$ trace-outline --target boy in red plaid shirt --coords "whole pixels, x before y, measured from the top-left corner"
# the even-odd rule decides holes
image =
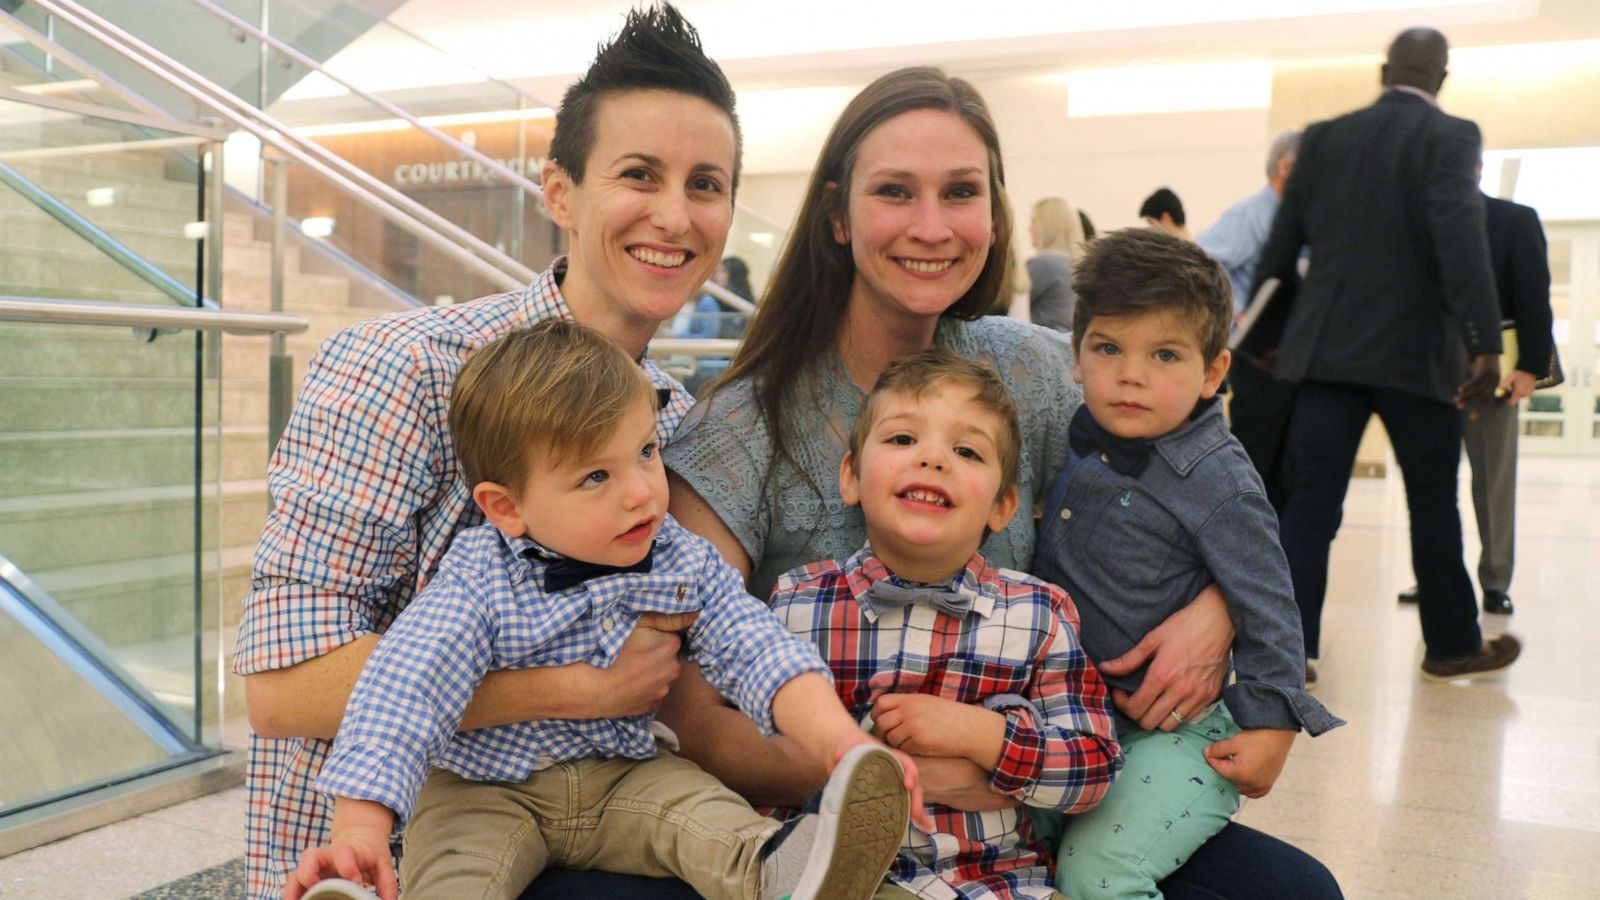
[[[965,758],[990,773],[990,788],[1016,803],[980,813],[932,804],[935,831],[912,828],[877,898],[1054,898],[1049,855],[1033,837],[1023,805],[1080,813],[1098,803],[1122,764],[1105,685],[1077,641],[1078,613],[1064,590],[1023,573],[992,567],[978,551],[985,537],[1004,528],[1016,510],[1021,435],[1013,402],[994,369],[938,347],[897,360],[880,377],[850,435],[849,451],[841,462],[840,485],[845,503],[862,505],[869,544],[848,559],[819,561],[784,575],[773,590],[772,609],[793,633],[811,637],[829,666],[843,704],[890,745],[919,756]]]

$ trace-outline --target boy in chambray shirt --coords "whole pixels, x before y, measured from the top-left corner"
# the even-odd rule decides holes
[[[1043,508],[1033,572],[1069,591],[1081,613],[1083,646],[1096,661],[1118,658],[1211,583],[1221,587],[1234,626],[1233,665],[1237,678],[1210,707],[1160,710],[1140,724],[1118,715],[1118,731],[1127,762],[1121,777],[1098,808],[1067,820],[1058,850],[1057,887],[1076,900],[1160,896],[1155,886],[1228,822],[1244,796],[1262,797],[1273,787],[1299,729],[1314,736],[1342,724],[1306,691],[1300,621],[1274,515],[1256,470],[1228,428],[1216,394],[1231,361],[1225,345],[1232,317],[1231,291],[1224,270],[1194,244],[1151,229],[1128,229],[1090,243],[1075,272],[1074,377],[1084,388],[1084,402],[1069,425],[1071,453]],[[1116,689],[1132,694],[1142,683],[1143,673],[1106,679]]]
[[[371,897],[362,887],[332,877],[360,877],[389,900],[399,892],[389,853],[391,832],[404,824],[402,871],[408,898],[515,897],[547,866],[682,878],[703,896],[719,898],[869,898],[896,852],[915,796],[915,767],[864,734],[839,703],[817,653],[785,631],[709,544],[666,516],[667,484],[655,441],[656,390],[633,359],[595,330],[553,318],[494,340],[469,358],[453,385],[449,413],[450,434],[485,524],[460,533],[431,580],[384,634],[360,675],[318,786],[336,797],[331,846],[307,850],[289,880],[287,897]],[[686,652],[714,685],[769,732],[781,728],[832,770],[817,812],[781,828],[695,765],[660,750],[653,716],[522,722],[457,733],[469,701],[488,670],[583,663],[607,668],[644,612],[698,615],[687,633]]]

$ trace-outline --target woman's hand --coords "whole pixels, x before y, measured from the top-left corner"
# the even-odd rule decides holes
[[[1219,697],[1228,666],[1234,631],[1221,591],[1214,583],[1201,592],[1194,601],[1151,631],[1129,652],[1098,665],[1102,673],[1114,676],[1130,675],[1149,663],[1142,684],[1134,694],[1113,690],[1113,699],[1119,711],[1139,723],[1142,729],[1171,731],[1181,720],[1196,716]]]

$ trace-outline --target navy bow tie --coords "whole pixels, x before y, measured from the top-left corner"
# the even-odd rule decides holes
[[[1137,478],[1147,465],[1154,444],[1151,440],[1142,438],[1123,438],[1106,431],[1093,417],[1087,405],[1081,405],[1071,419],[1069,426],[1069,443],[1072,450],[1080,456],[1087,456],[1098,453],[1104,456],[1106,462],[1114,471],[1129,477]]]
[[[609,575],[627,573],[648,573],[652,570],[654,545],[639,562],[629,566],[614,566],[587,562],[561,557],[549,558],[530,548],[527,552],[530,558],[548,563],[544,575],[544,588],[546,592],[553,593],[581,585],[589,580]]]
[[[973,598],[971,594],[957,591],[950,584],[902,586],[885,579],[871,585],[865,595],[866,604],[876,615],[881,616],[891,609],[921,604],[960,618],[965,618],[973,609]]]

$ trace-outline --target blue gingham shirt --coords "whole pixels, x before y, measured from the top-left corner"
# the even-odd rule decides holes
[[[687,531],[668,515],[656,539],[651,572],[607,575],[552,594],[542,587],[547,562],[532,552],[536,545],[525,537],[509,538],[487,523],[468,530],[457,537],[434,579],[392,624],[363,669],[318,785],[327,794],[381,802],[406,822],[431,765],[442,767],[470,780],[520,782],[550,765],[589,757],[650,759],[658,752],[648,717],[522,722],[457,733],[468,702],[487,671],[584,663],[609,668],[642,613],[700,613],[687,635],[687,654],[712,684],[771,734],[773,696],[786,683],[802,673],[828,671],[811,645],[792,635],[743,586],[742,578],[709,542]]]
[[[397,312],[350,326],[327,340],[310,362],[299,398],[271,462],[268,477],[273,506],[255,554],[252,590],[245,600],[234,660],[235,671],[244,675],[284,668],[325,654],[364,635],[383,631],[432,575],[457,532],[482,521],[457,460],[446,422],[449,394],[457,371],[477,348],[510,331],[547,318],[573,318],[559,288],[567,263],[560,257],[524,290],[492,295],[460,305]],[[305,848],[328,843],[331,806],[314,785],[331,743],[321,739],[269,739],[252,735],[247,774],[246,866],[252,900],[282,897],[284,878]],[[671,392],[655,419],[661,441],[672,435],[694,399],[648,359],[642,365],[654,384]]]

